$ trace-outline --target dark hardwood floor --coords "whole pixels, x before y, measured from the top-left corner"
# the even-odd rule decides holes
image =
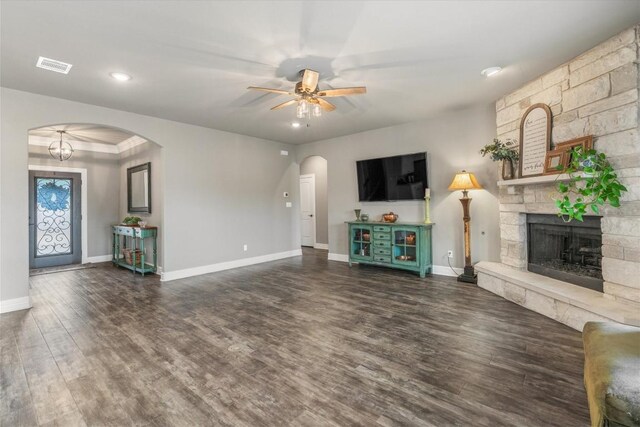
[[[587,426],[588,414],[582,382],[583,357],[580,333],[477,287],[440,276],[422,279],[411,273],[325,261],[326,253],[306,249],[300,257],[166,283],[103,264],[99,267],[31,277],[33,309],[0,315],[0,423],[4,426],[59,425],[185,425],[275,426],[336,425],[388,426],[405,425],[442,426]]]

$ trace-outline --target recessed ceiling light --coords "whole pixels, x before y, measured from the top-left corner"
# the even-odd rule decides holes
[[[131,76],[127,74],[119,72],[111,72],[110,75],[113,78],[119,81],[127,81],[131,80]]]
[[[485,77],[489,77],[494,75],[498,73],[503,69],[500,67],[494,66],[496,67],[490,67],[485,69],[481,71],[481,74],[485,76]]]
[[[291,125],[294,128],[298,128],[302,125],[298,122],[292,122]]]

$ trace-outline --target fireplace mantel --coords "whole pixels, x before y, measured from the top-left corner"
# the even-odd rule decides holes
[[[568,174],[553,174],[551,175],[545,175],[539,176],[498,181],[497,185],[501,187],[521,186],[530,185],[553,183],[554,182],[569,181],[572,177]],[[581,177],[586,175],[582,174]]]

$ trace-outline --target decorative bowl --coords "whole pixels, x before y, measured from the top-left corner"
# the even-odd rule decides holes
[[[365,213],[362,213],[360,216],[360,220],[363,222],[367,222],[369,219],[369,215]]]
[[[388,212],[390,213],[383,214],[382,217],[383,221],[386,222],[393,223],[397,221],[398,217],[398,215],[393,213],[394,212]]]

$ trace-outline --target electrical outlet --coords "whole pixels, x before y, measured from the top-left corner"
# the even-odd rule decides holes
[[[452,250],[448,250],[447,254],[448,258],[453,258],[453,252]]]
[[[248,250],[248,245],[246,244],[243,245],[243,250],[246,251]]]

